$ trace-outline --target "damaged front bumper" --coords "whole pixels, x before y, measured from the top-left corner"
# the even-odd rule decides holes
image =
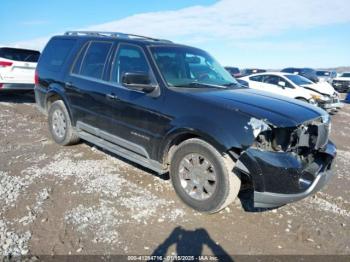
[[[327,111],[330,111],[342,108],[345,105],[340,101],[339,97],[332,97],[330,100],[324,101],[318,103],[319,106]]]
[[[310,160],[305,162],[305,159],[294,153],[290,152],[277,152],[265,151],[253,148],[250,148],[241,154],[236,164],[236,168],[250,177],[252,181],[254,189],[254,206],[267,208],[276,207],[302,199],[320,190],[329,180],[333,175],[331,168],[334,159],[336,155],[336,146],[330,141],[322,148],[305,157]]]

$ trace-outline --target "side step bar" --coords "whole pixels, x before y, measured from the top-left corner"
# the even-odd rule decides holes
[[[89,142],[107,150],[116,154],[126,159],[136,163],[147,168],[156,172],[159,174],[163,174],[167,172],[167,170],[164,170],[162,165],[156,161],[143,157],[129,150],[112,143],[105,140],[101,138],[95,136],[87,132],[80,130],[78,132],[79,137]]]

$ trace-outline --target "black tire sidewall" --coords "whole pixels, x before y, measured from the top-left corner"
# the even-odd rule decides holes
[[[55,101],[51,106],[49,110],[48,117],[49,130],[51,134],[52,137],[56,143],[63,145],[67,144],[67,141],[69,137],[69,132],[71,132],[71,124],[69,116],[67,111],[62,101]],[[65,134],[63,138],[58,137],[55,133],[53,129],[52,122],[53,114],[56,110],[60,110],[63,114],[65,118],[66,122],[66,130]]]
[[[183,202],[198,211],[203,212],[214,212],[222,205],[226,198],[228,194],[228,188],[229,186],[227,170],[223,161],[220,156],[212,150],[198,143],[190,143],[182,146],[174,153],[171,164],[170,171],[171,180],[175,190],[178,195]],[[197,200],[189,196],[184,190],[181,185],[180,178],[178,172],[180,163],[182,159],[186,156],[192,153],[196,153],[201,155],[209,160],[212,164],[216,172],[217,178],[217,183],[215,191],[213,195],[209,198],[205,200]]]

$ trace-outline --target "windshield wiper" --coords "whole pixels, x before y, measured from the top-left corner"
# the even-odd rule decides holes
[[[205,83],[197,82],[191,82],[189,83],[177,85],[174,85],[174,87],[182,87],[197,88],[204,87],[215,88],[226,89],[226,86],[221,85],[217,85]]]

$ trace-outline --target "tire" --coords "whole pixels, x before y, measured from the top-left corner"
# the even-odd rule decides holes
[[[238,176],[232,172],[234,163],[229,156],[223,157],[213,146],[202,140],[194,138],[187,140],[179,145],[172,156],[170,168],[170,175],[174,189],[181,200],[189,206],[198,211],[208,213],[214,213],[219,211],[232,203],[238,194],[240,189],[241,182]]]
[[[71,122],[66,106],[62,100],[55,101],[50,107],[48,114],[48,118],[49,130],[53,139],[56,143],[64,146],[71,145],[78,143],[80,139],[73,128]]]

